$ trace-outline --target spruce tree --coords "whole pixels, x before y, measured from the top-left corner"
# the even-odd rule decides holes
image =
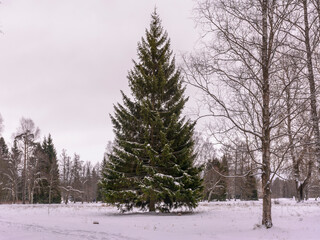
[[[175,66],[175,60],[170,49],[170,41],[167,34],[163,29],[158,15],[154,11],[149,30],[146,30],[146,35],[138,45],[138,61],[134,63],[134,69],[129,71],[128,78],[133,100],[123,93],[123,103],[115,106],[115,113],[111,118],[114,126],[115,138],[115,144],[112,153],[108,155],[108,161],[103,173],[102,184],[106,202],[117,205],[121,210],[129,210],[133,207],[139,207],[143,209],[168,211],[172,208],[184,206],[191,208],[196,207],[201,195],[201,180],[199,176],[201,169],[194,166],[193,140],[192,139],[194,124],[182,117],[182,111],[187,100],[184,96],[185,89],[182,85],[182,78]]]
[[[38,167],[38,171],[40,174],[39,187],[34,197],[34,202],[45,203],[61,203],[61,193],[59,187],[59,173],[57,156],[56,152],[51,135],[49,134],[48,139],[44,138],[42,145],[39,144],[36,150],[37,155]]]
[[[14,140],[13,145],[11,149],[8,166],[8,171],[9,187],[11,191],[12,198],[12,202],[15,203],[19,200],[19,194],[18,196],[19,190],[19,183],[21,179],[20,180],[19,171],[19,166],[21,162],[22,158],[22,156],[21,152],[18,147],[17,142],[17,140]]]
[[[244,199],[247,200],[258,200],[257,184],[255,176],[251,174],[249,174],[246,178],[245,186]]]
[[[96,201],[103,201],[104,189],[105,182],[104,184],[101,180],[103,178],[105,169],[107,165],[107,161],[106,156],[104,156],[101,164],[101,168],[99,169],[98,170],[98,177],[99,181],[98,179],[97,193],[97,197]]]
[[[6,200],[7,193],[6,186],[8,182],[7,171],[8,173],[8,169],[9,151],[7,145],[3,137],[0,137],[0,202]]]
[[[221,161],[215,158],[207,163],[206,166],[204,173],[204,183],[203,181],[204,189],[204,198],[209,201],[216,200],[221,201],[225,201],[227,196],[227,180],[224,176],[228,175],[228,168],[227,164],[226,159],[224,156]]]
[[[59,172],[59,168],[56,150],[51,135],[49,134],[46,144],[44,143],[43,147],[49,161],[48,162],[47,170],[48,180],[49,185],[48,186],[49,193],[48,197],[49,203],[61,203],[61,192],[59,186],[60,185],[59,178],[60,180]]]
[[[81,179],[81,174],[83,162],[80,158],[80,155],[79,155],[75,153],[74,155],[72,168],[71,169],[71,174],[72,178],[71,185],[73,191],[71,192],[71,196],[70,196],[73,202],[76,202],[83,201],[82,195],[83,191],[83,185]]]
[[[6,143],[3,137],[0,137],[0,156],[2,159],[6,159],[8,157],[9,153],[9,151]]]

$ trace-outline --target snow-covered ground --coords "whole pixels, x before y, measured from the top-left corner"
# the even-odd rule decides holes
[[[262,202],[245,202],[237,201],[209,203],[201,203],[193,213],[186,213],[154,214],[138,212],[120,214],[115,208],[98,204],[40,205],[0,205],[0,240],[83,240],[96,240],[100,239],[111,240],[129,240],[138,239],[167,240],[212,239],[217,240],[238,239],[269,239],[300,239],[320,239],[320,202],[313,200],[298,204],[293,200],[280,199],[278,204],[273,204],[273,218],[274,228],[267,230],[260,227]],[[97,221],[100,224],[92,224]]]

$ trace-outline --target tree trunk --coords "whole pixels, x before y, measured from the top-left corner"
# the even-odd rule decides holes
[[[238,168],[237,170],[238,166],[238,149],[236,149],[235,158],[235,169],[234,176],[238,175],[237,174]],[[233,181],[234,187],[234,199],[236,202],[237,196],[237,181],[238,181],[235,177]]]
[[[262,115],[263,119],[262,132],[262,161],[263,165],[262,170],[263,204],[262,224],[267,228],[271,228],[273,224],[272,225],[271,210],[271,191],[270,187],[271,183],[270,174],[271,176],[270,165],[270,97],[269,74],[269,68],[268,45],[268,24],[267,20],[268,14],[268,0],[263,0],[262,7],[262,52],[262,73],[263,81],[262,90],[263,104]]]
[[[301,184],[300,185],[298,189],[299,197],[298,201],[303,201],[304,199],[304,193],[306,193],[306,190],[309,183],[310,179],[312,175],[312,173],[313,163],[311,159],[310,159],[308,163],[308,170],[307,175],[303,183]],[[309,154],[310,156],[310,153]]]
[[[52,193],[51,186],[49,188],[49,204],[51,204]]]
[[[14,184],[14,203],[18,202],[19,201],[18,196],[18,187],[16,181]]]
[[[263,197],[263,209],[262,224],[267,228],[271,228],[273,224],[272,225],[271,208],[271,191],[270,184],[271,186],[270,177],[270,143],[264,143],[263,152],[263,170],[262,177]]]
[[[152,196],[151,194],[150,198],[149,202],[150,200],[149,205],[149,212],[155,212],[155,200],[153,194]]]
[[[69,196],[69,192],[67,192],[65,196],[65,200],[64,198],[65,202],[66,206],[68,203]]]
[[[27,186],[26,175],[27,157],[27,145],[26,141],[28,140],[24,139],[24,163],[23,168],[22,185],[22,203],[25,204],[26,196],[26,190]]]
[[[32,204],[33,204],[34,189],[34,188],[33,186],[29,191],[29,203]]]
[[[303,195],[304,190],[303,192],[304,188],[302,183],[298,189],[299,197],[298,195],[298,200],[299,202],[303,201],[304,198]]]
[[[295,148],[293,138],[291,123],[292,123],[291,115],[291,108],[290,101],[291,97],[290,88],[286,88],[287,100],[287,104],[286,102],[287,108],[287,116],[288,114],[287,121],[287,129],[289,141],[290,150],[290,154],[292,161],[294,178],[295,182],[296,192],[297,203],[301,201],[301,198],[299,193],[299,189],[300,181],[299,182],[300,176],[300,164],[304,155],[305,150],[304,148],[300,156],[300,157],[297,158],[295,154]]]
[[[34,189],[35,188],[34,183],[32,187],[30,182],[29,182],[28,186],[27,190],[28,188],[28,198],[29,204],[33,204],[33,201]]]
[[[11,194],[12,200],[12,204],[15,204],[15,192],[13,184],[11,187]]]
[[[308,15],[308,2],[307,0],[303,0],[304,18],[304,24],[305,26],[304,30],[305,44],[307,57],[306,62],[307,60],[308,77],[310,93],[310,98],[311,116],[312,124],[314,132],[315,142],[315,152],[316,158],[318,163],[320,163],[320,138],[319,121],[317,111],[316,89],[314,74],[313,67],[312,52],[310,42],[310,31]]]

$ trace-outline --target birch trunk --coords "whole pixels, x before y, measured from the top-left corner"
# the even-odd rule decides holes
[[[26,181],[27,167],[27,140],[25,136],[24,139],[25,137],[24,142],[24,161],[23,168],[22,185],[22,203],[25,204],[26,196],[27,180]]]
[[[303,4],[304,28],[304,42],[306,50],[307,58],[306,60],[307,64],[308,74],[308,78],[310,93],[310,97],[311,117],[314,134],[315,140],[315,150],[317,162],[320,163],[320,141],[319,120],[317,110],[316,88],[314,73],[313,66],[312,54],[310,38],[310,28],[308,14],[308,0],[303,0]]]
[[[262,57],[262,74],[263,79],[262,84],[263,108],[262,119],[263,123],[262,130],[262,176],[263,198],[263,211],[262,224],[267,228],[271,228],[273,224],[272,225],[271,210],[271,200],[270,177],[271,173],[270,168],[270,105],[270,93],[269,78],[268,43],[268,24],[267,20],[268,14],[268,0],[263,0],[262,7]]]

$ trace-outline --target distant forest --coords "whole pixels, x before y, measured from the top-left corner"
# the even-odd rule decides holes
[[[106,153],[101,162],[94,165],[89,161],[83,162],[77,153],[70,157],[65,149],[58,156],[54,145],[54,141],[51,135],[44,137],[42,141],[38,141],[40,132],[31,119],[21,118],[19,130],[15,135],[13,146],[9,149],[4,138],[0,136],[0,203],[47,203],[94,202],[103,200],[99,185],[103,170],[108,158],[108,154],[112,152],[114,142],[109,142],[106,146]],[[257,200],[261,195],[261,184],[258,178],[248,173],[253,167],[248,153],[244,152],[244,144],[235,150],[228,146],[223,149],[223,156],[219,158],[214,143],[200,133],[194,135],[196,158],[196,164],[204,166],[202,174],[204,190],[202,199],[209,201],[222,201],[230,199],[251,200]],[[298,197],[293,176],[289,173],[287,179],[277,178],[272,182],[272,198],[287,198]],[[304,198],[320,196],[319,184],[316,170],[305,189]]]
[[[59,203],[63,202],[67,204],[70,201],[74,202],[78,201],[83,202],[93,202],[101,199],[98,189],[98,182],[100,178],[101,169],[103,161],[94,165],[90,161],[84,162],[81,160],[79,155],[75,153],[73,156],[69,156],[65,150],[58,156],[54,145],[54,141],[51,135],[46,136],[40,141],[40,131],[31,119],[21,118],[19,127],[16,133],[14,133],[14,140],[10,150],[4,138],[0,136],[0,202],[5,203]]]

